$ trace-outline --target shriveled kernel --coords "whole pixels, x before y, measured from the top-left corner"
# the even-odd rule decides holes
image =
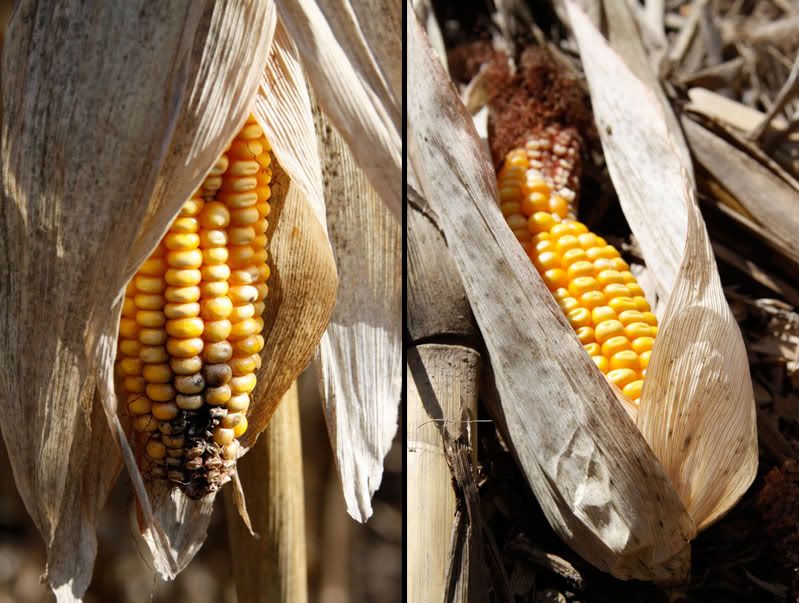
[[[231,443],[234,439],[234,433],[233,429],[229,429],[218,427],[213,431],[214,442],[220,446],[224,446]]]
[[[527,227],[527,220],[520,214],[512,214],[506,217],[506,222],[511,229],[512,230],[518,230]]]
[[[183,448],[185,445],[185,437],[181,435],[162,435],[162,439],[165,444],[168,448]]]
[[[233,441],[226,445],[223,449],[222,455],[223,459],[227,461],[231,461],[236,460],[238,450],[240,446],[239,442],[237,440],[233,440]]]

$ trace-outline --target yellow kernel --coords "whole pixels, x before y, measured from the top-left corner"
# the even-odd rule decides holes
[[[151,414],[141,414],[143,415],[136,416],[133,421],[134,430],[141,432],[153,432],[158,430],[158,421],[153,418]]]
[[[580,243],[581,247],[585,250],[591,249],[597,246],[597,238],[595,234],[589,232],[585,232],[585,233],[577,235],[578,242]]]
[[[623,350],[614,354],[610,359],[610,369],[620,369],[625,368],[633,370],[639,370],[639,361],[638,356],[633,350]]]
[[[157,328],[161,327],[165,324],[166,320],[163,312],[159,310],[138,310],[136,316],[136,322],[140,327],[149,328]]]
[[[594,343],[595,339],[594,331],[593,327],[589,326],[581,326],[576,330],[577,336],[581,343],[585,345],[592,343]]]
[[[255,387],[257,379],[255,373],[250,373],[245,375],[233,377],[230,382],[230,386],[232,393],[236,394],[247,393],[249,394]]]
[[[640,398],[643,386],[643,380],[638,379],[631,382],[624,386],[622,392],[630,398],[634,400]]]
[[[547,197],[551,194],[550,188],[546,182],[539,177],[535,177],[535,178],[527,180],[523,186],[523,189],[526,194],[539,193]]]
[[[550,251],[545,251],[539,255],[536,261],[534,261],[536,268],[540,271],[550,270],[556,268],[561,268],[560,254]]]
[[[584,348],[591,357],[596,356],[601,354],[601,349],[599,344],[595,342],[584,344]]]
[[[155,277],[150,277],[142,275],[137,275],[134,280],[135,286],[138,291],[143,293],[158,294],[163,292],[166,287],[166,283],[163,278],[159,276]]]
[[[205,331],[202,338],[209,342],[219,342],[227,339],[231,332],[232,325],[230,321],[226,319],[221,319],[216,321],[212,321],[205,324]]]
[[[637,284],[636,278],[632,274],[632,273],[627,270],[621,270],[620,273],[622,279],[624,283],[628,285],[628,289],[630,284]]]
[[[632,346],[633,350],[640,354],[644,352],[649,351],[652,349],[655,340],[651,337],[639,337],[632,341]]]
[[[251,207],[246,208],[236,209],[230,212],[230,223],[234,226],[245,226],[253,224],[257,222],[259,218],[259,213],[257,208]]]
[[[618,257],[618,252],[611,246],[605,245],[590,248],[586,250],[588,257],[592,260],[596,260],[600,258],[609,258]],[[601,239],[597,238],[597,243],[599,243]]]
[[[607,339],[601,346],[603,356],[609,358],[622,351],[630,349],[630,342],[625,336],[619,335]]]
[[[558,251],[562,254],[569,250],[579,248],[579,243],[576,237],[570,234],[566,234],[558,238],[556,245]]]
[[[142,363],[139,358],[124,358],[118,362],[118,371],[121,376],[139,376],[142,372]]]
[[[597,306],[592,311],[592,320],[594,325],[598,325],[603,322],[616,319],[616,313],[610,307],[606,306]]]
[[[228,258],[228,250],[224,247],[213,247],[211,248],[203,249],[202,251],[203,265],[217,265],[224,264]]]
[[[199,217],[201,226],[206,229],[221,229],[226,227],[230,221],[230,213],[225,205],[217,201],[211,201],[206,204]]]
[[[191,357],[176,357],[170,359],[170,367],[175,374],[180,375],[192,375],[201,370],[203,365],[200,356],[193,356]]]
[[[248,427],[248,421],[246,417],[242,415],[240,421],[235,425],[233,429],[234,437],[239,437],[245,433]]]
[[[595,278],[588,276],[580,276],[571,281],[568,285],[568,290],[575,298],[579,298],[584,294],[590,291],[597,290],[598,284]]]
[[[175,398],[175,402],[178,407],[183,410],[199,410],[203,405],[203,401],[202,396],[195,394],[188,395],[184,394],[178,394]]]
[[[539,211],[535,213],[528,219],[527,226],[528,230],[533,234],[545,231],[549,231],[555,223],[555,220],[551,214]]]
[[[201,268],[202,281],[206,282],[225,281],[229,278],[231,272],[230,267],[225,264],[220,264],[216,265],[206,265]]]
[[[126,296],[123,302],[122,312],[122,316],[128,318],[135,318],[135,313],[137,308],[132,297]]]
[[[254,335],[242,340],[234,342],[232,345],[234,353],[238,355],[248,355],[259,352],[263,349],[264,343],[264,339],[259,333],[258,335]]]
[[[204,343],[202,339],[198,338],[179,339],[175,338],[170,338],[167,342],[167,349],[170,355],[182,358],[187,358],[196,356],[202,352]]]
[[[147,384],[146,389],[147,397],[156,402],[167,402],[173,399],[176,393],[175,390],[171,384]]]
[[[125,390],[130,393],[145,393],[146,383],[142,377],[138,376],[130,376],[125,378],[123,382]]]
[[[200,246],[204,249],[223,247],[227,245],[228,239],[227,233],[225,230],[215,229],[203,229],[200,233]]]
[[[568,223],[569,227],[571,233],[578,236],[588,232],[588,229],[586,225],[578,221],[574,220],[570,220]]]
[[[636,380],[639,376],[637,372],[628,368],[613,369],[607,373],[607,379],[619,388],[623,388],[628,384]]]
[[[645,322],[651,326],[657,326],[657,320],[654,314],[648,311],[641,312],[641,322]]]
[[[145,364],[142,371],[142,375],[148,383],[169,383],[172,378],[172,372],[167,364]]]
[[[555,252],[555,243],[551,240],[542,240],[535,244],[534,249],[538,254],[542,253],[546,251]]]
[[[653,337],[652,328],[651,326],[643,322],[634,322],[625,326],[625,335],[632,341],[640,337]]]
[[[571,295],[568,290],[569,289],[563,288],[559,288],[552,292],[552,296],[557,300],[563,300],[567,298],[571,297]]]
[[[152,414],[154,418],[163,421],[170,421],[175,418],[176,418],[179,410],[177,406],[174,402],[168,402],[164,403],[152,404]]]
[[[578,261],[567,267],[567,275],[571,281],[572,280],[578,277],[594,277],[594,267],[589,261]],[[574,249],[571,251],[579,251]]]
[[[142,346],[137,340],[131,339],[123,339],[119,341],[118,348],[119,354],[123,356],[138,357]]]
[[[650,310],[650,306],[647,301],[643,296],[636,296],[632,298],[634,300],[638,310],[642,312],[646,312]]]
[[[585,308],[578,307],[573,309],[567,313],[567,318],[574,329],[577,329],[581,327],[591,327],[591,313]]]
[[[590,357],[594,362],[601,372],[607,373],[609,367],[609,363],[607,358],[600,355]]]
[[[525,228],[521,229],[515,229],[512,231],[517,240],[521,242],[529,242],[532,236],[531,233],[527,230],[525,225]]]
[[[134,298],[135,307],[141,310],[159,310],[164,307],[165,301],[165,296],[158,294],[149,294],[139,293]]]
[[[597,279],[602,287],[604,287],[610,284],[615,283],[623,284],[623,280],[620,273],[614,270],[602,270],[597,274]]]
[[[549,210],[549,201],[548,196],[539,192],[533,192],[526,195],[521,202],[521,209],[523,214],[528,217],[531,217],[538,212],[545,213]]]
[[[636,310],[626,310],[619,312],[618,319],[626,326],[632,323],[639,322],[643,322],[643,317],[642,313]]]
[[[229,284],[225,281],[211,281],[201,283],[200,288],[203,299],[214,298],[225,296],[229,291]]]
[[[139,327],[134,319],[122,317],[119,324],[119,336],[122,338],[126,338],[131,339],[136,338],[139,333]]]
[[[168,230],[172,232],[181,233],[197,233],[199,226],[197,219],[193,217],[177,217]]]
[[[179,269],[170,268],[165,274],[165,279],[168,285],[181,288],[196,285],[200,283],[202,279],[201,271],[195,268]]]
[[[564,253],[562,259],[564,266],[568,267],[578,262],[587,262],[587,256],[584,250],[580,248],[576,248],[574,249],[570,249]],[[591,274],[593,276],[593,269]]]
[[[259,325],[255,319],[247,319],[240,322],[233,324],[230,334],[230,340],[235,341],[246,338],[255,334],[260,331]]]
[[[604,294],[599,291],[588,291],[580,296],[580,303],[589,310],[606,305],[606,300]]]
[[[226,408],[231,412],[241,412],[246,411],[249,406],[250,402],[250,395],[245,393],[232,396],[226,404]]]
[[[218,342],[210,343],[205,346],[203,353],[203,357],[205,361],[211,364],[215,364],[225,362],[231,358],[233,353],[233,349],[231,343],[227,341],[220,341]]]
[[[559,195],[553,195],[549,201],[549,208],[552,213],[557,214],[560,218],[565,218],[568,211],[568,203],[565,198],[564,198]]]
[[[152,328],[147,328],[139,330],[138,339],[143,345],[150,346],[161,346],[167,341],[167,334],[165,329],[161,328],[156,329]]]
[[[196,338],[202,335],[204,327],[204,321],[198,317],[173,319],[166,322],[166,328],[167,332],[171,337],[180,338]]]
[[[550,291],[560,287],[564,287],[568,282],[565,271],[559,268],[555,268],[544,272],[542,276],[545,283]]]
[[[198,316],[200,312],[200,304],[196,302],[189,302],[191,303],[178,304],[172,303],[166,304],[163,311],[167,319],[189,318]]]
[[[639,353],[639,361],[641,370],[647,370],[651,354],[651,350],[646,350]]]
[[[234,307],[230,313],[229,317],[230,323],[237,323],[250,318],[254,317],[256,313],[254,304],[247,304]]]
[[[127,402],[128,410],[134,414],[146,414],[150,412],[152,404],[150,400],[145,395],[137,394],[128,396]]]
[[[233,246],[229,247],[229,256],[228,263],[231,268],[238,268],[245,267],[251,263],[253,258],[254,252],[253,248],[249,245],[243,245],[241,246]]]
[[[624,326],[617,320],[609,319],[611,320],[603,320],[599,322],[594,321],[596,325],[595,330],[596,341],[601,344],[607,340],[613,337],[619,336],[624,334]],[[598,308],[593,311],[597,312]]]
[[[160,440],[149,439],[146,445],[146,452],[148,457],[154,460],[160,460],[165,458],[166,454],[166,448]]]
[[[208,320],[217,320],[227,318],[231,313],[233,309],[233,303],[228,297],[223,296],[202,301],[201,312],[202,317]]]
[[[567,315],[571,311],[580,307],[579,303],[574,297],[569,297],[562,300],[558,300],[558,304]]]
[[[224,446],[231,443],[234,439],[234,430],[221,427],[218,427],[214,429],[213,435],[215,443],[221,446]]]
[[[610,299],[608,306],[618,313],[620,313],[624,311],[637,310],[637,305],[631,297],[620,296]]]
[[[168,265],[173,268],[198,268],[202,263],[202,251],[199,249],[193,249],[189,250],[177,250],[169,251],[166,256]]]
[[[224,404],[230,400],[231,396],[231,387],[227,384],[223,384],[219,386],[206,388],[205,393],[205,403],[212,405],[219,405]]]
[[[167,233],[163,240],[165,245],[168,250],[188,250],[197,248],[200,243],[200,237],[195,233]]]
[[[258,298],[258,290],[256,287],[249,285],[242,285],[229,288],[228,294],[234,305],[241,305],[255,302]]]
[[[626,284],[632,296],[639,296],[644,297],[644,291],[637,282],[628,282],[624,284]]]
[[[629,290],[624,284],[613,283],[606,286],[602,289],[605,295],[608,299],[612,299],[618,297],[630,297]]]
[[[171,303],[188,303],[197,302],[200,298],[200,288],[195,285],[191,286],[181,287],[168,287],[165,292],[166,300]]]
[[[604,270],[615,270],[615,264],[613,259],[604,258],[600,258],[593,261],[593,264],[598,273]]]
[[[143,262],[136,274],[138,274],[157,277],[163,274],[167,268],[167,261],[163,258],[149,258]]]
[[[198,215],[202,210],[205,204],[204,200],[199,197],[194,197],[186,201],[182,207],[179,215],[182,217],[190,217]]]
[[[161,346],[142,346],[139,353],[139,357],[143,362],[153,364],[166,363],[169,359],[168,354],[165,347]]]
[[[257,361],[255,359],[260,357],[254,353],[253,355],[245,357],[238,357],[231,359],[228,363],[234,375],[240,376],[252,373],[256,370]]]

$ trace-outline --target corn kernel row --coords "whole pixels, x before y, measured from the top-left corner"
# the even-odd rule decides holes
[[[574,179],[576,160],[571,157],[574,148],[567,143],[574,137],[558,138],[562,132],[555,128],[529,139],[524,147],[509,152],[498,175],[500,209],[505,219],[575,330],[579,339],[599,369],[634,402],[638,404],[657,328],[657,322],[640,286],[617,250],[573,217],[572,202],[577,195],[568,185]]]

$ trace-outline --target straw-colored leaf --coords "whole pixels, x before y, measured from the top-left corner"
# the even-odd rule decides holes
[[[350,41],[345,37],[336,39],[336,33],[328,23],[319,5],[313,0],[276,0],[278,11],[286,30],[296,44],[317,101],[347,143],[358,166],[363,170],[372,186],[398,220],[401,213],[402,181],[401,166],[402,148],[399,127],[400,113],[386,106],[379,90],[374,89],[366,74],[359,71],[358,58],[348,50]],[[363,40],[353,40],[354,48],[362,47]],[[350,29],[357,31],[357,27],[350,23]]]
[[[358,521],[366,521],[372,512],[371,497],[380,485],[383,471],[383,459],[388,452],[397,427],[397,417],[401,383],[401,228],[398,220],[381,201],[355,163],[346,143],[317,110],[317,122],[326,188],[328,227],[341,283],[331,323],[322,339],[317,357],[317,366],[327,425],[349,513]]]
[[[569,12],[591,91],[592,103],[609,169],[627,219],[643,251],[646,262],[658,276],[661,296],[668,300],[647,373],[638,419],[639,427],[666,470],[685,507],[701,531],[735,504],[754,479],[757,466],[757,448],[755,410],[747,357],[740,332],[724,297],[708,236],[691,189],[658,101],[615,53],[579,9],[569,2]],[[674,257],[668,257],[677,247],[680,252]]]
[[[292,181],[301,188],[315,212],[317,219],[326,231],[325,207],[319,155],[310,97],[296,46],[287,33],[282,22],[278,22],[269,59],[266,65],[253,109],[254,113],[264,129],[275,156]]]
[[[185,90],[185,74],[202,6],[189,2],[158,4],[135,2],[109,4],[104,2],[18,3],[4,41],[3,68],[2,199],[0,206],[0,306],[5,314],[0,324],[0,397],[3,431],[19,492],[47,545],[49,581],[62,602],[81,598],[90,579],[95,551],[93,522],[108,485],[118,468],[116,461],[96,467],[94,458],[117,459],[105,438],[91,432],[108,428],[93,412],[95,353],[102,333],[112,333],[117,324],[112,312],[115,297],[124,285],[125,261],[150,200]],[[71,556],[56,553],[70,549]]]
[[[490,357],[501,402],[501,412],[516,456],[550,521],[565,541],[593,564],[620,577],[672,579],[683,577],[688,570],[685,546],[696,531],[661,466],[606,381],[587,355],[562,313],[504,221],[496,202],[495,174],[468,115],[415,19],[408,19],[409,128],[412,145],[411,160],[425,195],[435,210],[463,282]]]

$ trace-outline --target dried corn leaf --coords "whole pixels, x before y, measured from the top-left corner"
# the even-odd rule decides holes
[[[399,131],[399,113],[384,104],[380,91],[372,88],[366,74],[359,71],[358,53],[343,45],[344,37],[337,39],[335,35],[343,33],[331,28],[318,4],[312,0],[277,0],[278,14],[298,49],[316,99],[349,146],[357,163],[367,176],[372,186],[398,220],[401,213],[401,141]],[[360,48],[364,42],[360,38],[354,48]],[[350,24],[350,30],[357,30],[357,26]]]
[[[502,404],[500,421],[505,420],[515,454],[550,521],[562,538],[593,564],[620,577],[672,579],[688,572],[685,545],[696,531],[664,471],[606,381],[583,350],[568,322],[503,220],[496,201],[495,174],[468,115],[415,19],[408,19],[409,124],[411,160],[425,194],[437,214],[487,346]]]
[[[327,425],[349,514],[359,521],[366,521],[371,514],[371,497],[380,485],[383,469],[383,459],[388,452],[397,427],[397,417],[401,383],[401,230],[399,222],[377,195],[366,179],[343,140],[317,109],[316,114],[327,199],[335,200],[327,208],[329,233],[341,281],[337,305],[330,324],[321,342],[316,360]]]
[[[93,521],[118,468],[108,440],[99,432],[108,426],[93,412],[95,356],[103,333],[115,333],[114,301],[124,284],[125,253],[108,253],[131,248],[164,160],[164,143],[173,132],[176,114],[186,90],[176,76],[185,71],[202,6],[186,2],[157,5],[146,3],[63,2],[56,5],[22,1],[16,8],[3,45],[2,211],[0,302],[5,314],[0,326],[2,426],[19,492],[47,545],[49,582],[62,602],[81,598],[90,578],[95,553]],[[97,459],[114,459],[97,467]]]
[[[296,46],[289,36],[282,23],[278,22],[270,56],[263,74],[259,91],[255,98],[254,113],[264,129],[275,156],[292,181],[300,187],[314,209],[317,219],[326,231],[326,217],[319,155],[310,97]]]
[[[738,326],[724,298],[708,236],[694,197],[686,170],[682,167],[659,103],[642,82],[635,77],[578,8],[569,1],[568,7],[590,89],[593,107],[609,169],[627,219],[641,247],[647,263],[659,278],[661,295],[668,301],[647,373],[637,424],[666,470],[685,507],[700,530],[716,520],[736,502],[754,479],[757,463],[755,409],[746,353]],[[660,230],[654,234],[649,224],[660,221]],[[676,257],[664,257],[676,248],[681,250]],[[678,271],[672,275],[673,261],[679,261]]]

